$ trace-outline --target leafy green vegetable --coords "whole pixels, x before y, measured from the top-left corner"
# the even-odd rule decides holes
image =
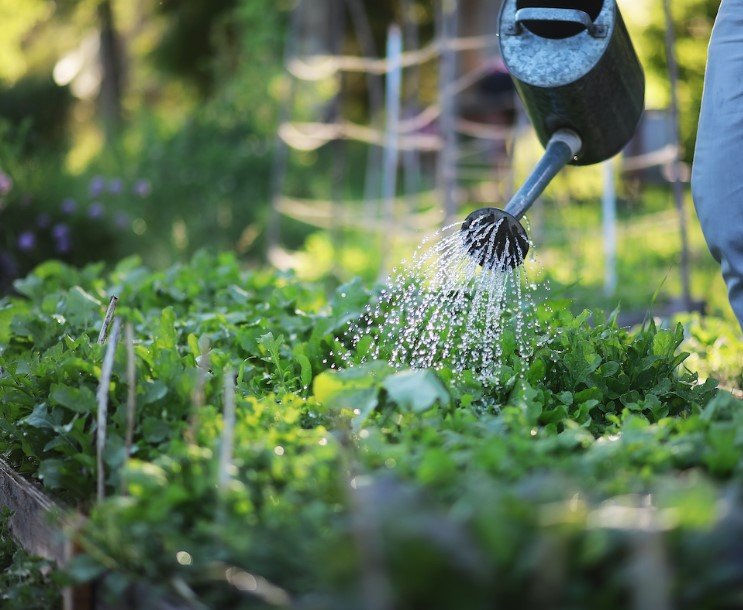
[[[328,302],[320,289],[280,274],[242,271],[233,256],[199,254],[189,263],[155,274],[129,259],[104,278],[99,268],[79,270],[48,264],[18,285],[23,296],[0,305],[0,337],[7,338],[0,355],[0,452],[22,472],[40,480],[50,493],[91,513],[77,541],[87,553],[70,568],[74,578],[90,578],[105,569],[114,588],[136,579],[213,607],[251,608],[292,603],[305,608],[363,608],[368,602],[363,584],[371,570],[399,608],[580,607],[622,608],[643,595],[647,582],[632,576],[644,565],[678,608],[735,607],[743,580],[743,563],[722,559],[740,556],[741,521],[727,517],[740,507],[738,490],[743,474],[743,403],[685,368],[684,327],[658,328],[651,322],[632,332],[587,312],[574,317],[563,303],[543,304],[537,313],[546,333],[525,338],[534,346],[532,360],[523,361],[514,337],[503,334],[500,383],[483,385],[475,371],[396,370],[382,361],[344,368],[342,333],[373,297],[357,282],[342,286]],[[125,348],[117,350],[109,393],[106,502],[93,505],[96,392],[104,350],[95,341],[110,293],[120,295],[119,314],[134,324],[137,404],[132,455],[125,455],[127,381]],[[237,372],[234,453],[226,489],[217,485],[217,460],[222,444],[223,373],[227,368]],[[651,563],[661,557],[678,579],[667,583],[669,570]],[[369,346],[362,343],[347,359],[356,362]]]

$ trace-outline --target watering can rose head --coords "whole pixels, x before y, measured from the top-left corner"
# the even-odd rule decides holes
[[[497,208],[488,207],[479,209],[468,215],[461,227],[461,233],[468,254],[476,260],[479,265],[487,269],[493,269],[503,271],[517,267],[523,263],[529,250],[530,245],[526,232],[520,222],[510,214]]]

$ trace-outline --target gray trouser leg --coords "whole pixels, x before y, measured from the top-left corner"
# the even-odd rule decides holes
[[[692,190],[696,209],[710,252],[719,263],[728,288],[728,295],[735,314],[743,328],[743,0],[723,0],[711,38],[692,176]]]

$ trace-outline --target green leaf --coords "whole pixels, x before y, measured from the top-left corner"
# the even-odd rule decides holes
[[[450,396],[436,375],[428,370],[410,370],[395,374],[385,379],[382,385],[392,400],[402,408],[418,413],[429,409],[435,404],[447,405],[450,401]]]
[[[163,420],[152,417],[146,417],[142,424],[142,434],[145,440],[149,443],[159,443],[166,439],[169,435],[170,430],[170,426],[168,422]]]
[[[161,313],[158,332],[156,334],[155,346],[165,350],[177,350],[177,343],[176,316],[173,306],[170,306],[163,309]]]
[[[313,377],[312,366],[309,359],[305,355],[301,354],[297,354],[295,357],[300,366],[300,376],[301,382],[303,387],[308,387],[312,382]]]
[[[60,405],[78,413],[95,413],[97,410],[97,404],[95,396],[92,390],[85,386],[78,388],[60,384],[52,384],[49,397],[53,403]]]
[[[163,399],[168,393],[168,387],[166,383],[160,380],[152,380],[145,383],[143,395],[141,399],[141,405],[148,405]]]

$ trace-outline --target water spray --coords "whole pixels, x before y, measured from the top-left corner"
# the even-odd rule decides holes
[[[499,30],[501,54],[545,152],[529,176],[503,210],[493,207],[476,210],[465,219],[461,229],[466,250],[483,268],[501,270],[513,269],[524,263],[530,242],[520,220],[555,176],[567,165],[590,165],[609,159],[623,149],[636,130],[644,107],[644,75],[615,0],[505,0],[501,10]]]

